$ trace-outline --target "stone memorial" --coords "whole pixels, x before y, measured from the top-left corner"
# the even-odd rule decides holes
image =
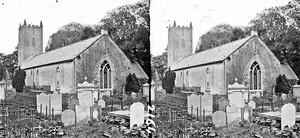
[[[213,96],[207,92],[205,92],[205,93],[201,98],[201,102],[202,110],[205,109],[205,115],[212,115],[213,111],[213,100],[212,98]]]
[[[93,96],[92,91],[80,91],[82,92],[78,92],[79,105],[83,105],[92,106],[93,104]]]
[[[194,94],[190,94],[192,95],[188,96],[188,101],[187,99],[188,105],[188,112],[190,115],[193,111],[193,115],[197,115],[197,109],[198,107],[199,111],[198,115],[200,116],[200,109],[201,111],[200,105],[200,101],[201,95]],[[191,109],[193,106],[193,110]]]
[[[87,117],[90,117],[90,106],[84,105],[79,105],[79,106],[77,105],[75,106],[76,110],[76,122],[78,123]]]
[[[0,100],[4,100],[5,98],[5,83],[6,82],[2,81],[0,83]]]
[[[136,124],[138,126],[142,125],[144,122],[144,105],[142,103],[138,102],[137,103],[133,103],[130,107],[130,127],[131,129],[133,125]]]
[[[214,112],[212,116],[212,120],[213,124],[217,127],[226,125],[226,113],[223,111],[217,111],[215,112]]]
[[[59,92],[55,91],[52,95],[51,93],[50,99],[51,99],[50,103],[51,101],[51,108],[53,108],[54,109],[54,113],[55,115],[57,114],[61,114],[62,110],[62,96]],[[51,110],[51,114],[52,113],[52,109]]]
[[[72,110],[67,110],[63,111],[61,116],[61,120],[64,124],[66,126],[70,125],[75,124],[75,112]]]
[[[229,124],[234,121],[234,120],[242,118],[241,117],[241,109],[239,107],[231,106],[227,106],[226,109],[227,120],[227,124]]]
[[[287,127],[291,127],[295,124],[296,114],[296,109],[294,105],[290,103],[289,103],[287,104],[286,104],[282,107],[281,112],[281,129],[282,129],[287,125],[289,126]]]

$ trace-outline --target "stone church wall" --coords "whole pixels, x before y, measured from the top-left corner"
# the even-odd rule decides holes
[[[224,67],[222,63],[218,63],[216,64],[207,65],[190,68],[189,68],[182,70],[175,71],[176,73],[175,86],[178,87],[183,87],[183,82],[186,88],[187,87],[201,87],[201,91],[203,92],[204,91],[209,90],[211,94],[221,94],[219,95],[225,94],[224,83],[224,70],[223,72]],[[209,84],[209,88],[207,88],[207,81]]]
[[[102,63],[106,60],[107,60],[112,70],[113,82],[112,81],[113,88],[115,91],[120,92],[122,91],[122,87],[124,86],[126,81],[126,77],[129,73],[130,62],[126,57],[124,53],[112,42],[110,38],[106,36],[103,36],[90,47],[80,55],[80,58],[77,58],[75,62],[76,64],[76,84],[81,83],[84,81],[84,77],[88,76],[87,77],[87,81],[89,82],[93,82],[93,80],[98,87],[99,85],[99,80],[100,82],[99,73],[100,67]]]
[[[229,59],[227,59],[225,63],[226,65],[226,78],[227,82],[226,87],[228,84],[232,84],[235,82],[235,78],[238,78],[238,83],[245,83],[246,86],[249,86],[250,75],[249,74],[250,68],[254,61],[256,61],[259,65],[261,69],[262,73],[262,83],[263,91],[269,93],[271,93],[274,86],[275,86],[276,80],[280,72],[280,64],[279,62],[273,53],[265,46],[263,44],[257,37],[253,37],[255,38],[250,39],[245,45],[241,47],[235,52],[231,55]]]
[[[59,81],[60,92],[63,93],[70,93],[75,92],[73,86],[74,88],[74,75],[73,68],[74,64],[71,62],[68,62],[64,63],[56,64],[45,66],[39,67],[32,69],[27,69],[26,71],[26,75],[25,84],[28,86],[33,86],[33,82],[36,86],[47,85],[51,85],[51,91],[55,90],[57,86],[57,81]]]

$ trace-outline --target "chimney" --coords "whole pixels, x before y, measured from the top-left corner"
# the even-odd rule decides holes
[[[108,31],[104,29],[101,30],[101,35],[108,34]]]
[[[253,30],[251,32],[251,36],[256,36],[254,35],[258,36],[258,32]]]

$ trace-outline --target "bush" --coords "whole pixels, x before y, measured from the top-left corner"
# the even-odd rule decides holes
[[[133,72],[133,74],[130,73],[126,78],[126,83],[125,88],[126,94],[131,94],[133,92],[137,92],[135,93],[139,92],[139,91],[141,87],[141,85],[140,85],[136,76]]]
[[[275,91],[276,95],[281,95],[283,93],[288,94],[291,89],[291,87],[285,75],[279,75],[276,80],[276,82]]]

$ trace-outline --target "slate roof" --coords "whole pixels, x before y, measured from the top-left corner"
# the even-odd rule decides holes
[[[232,54],[234,52],[240,47],[244,45],[247,41],[251,39],[254,36],[249,36],[242,39],[235,41],[219,46],[215,47],[202,51],[198,53],[193,54],[189,56],[184,57],[178,60],[171,68],[173,70],[195,66],[211,63],[222,61]]]
[[[294,80],[292,79],[298,80],[299,80],[299,79],[290,66],[286,64],[281,64],[281,68],[280,66],[281,70],[281,74],[285,74],[286,78],[289,79]]]
[[[22,69],[25,69],[39,66],[51,64],[65,61],[72,60],[75,58],[82,52],[97,40],[103,35],[99,35],[88,39],[84,40],[70,45],[55,49],[48,52],[37,55],[32,57],[24,62],[21,66]]]
[[[130,72],[131,74],[135,73],[136,77],[139,78],[144,78],[149,79],[147,75],[139,64],[135,63],[131,63]]]

